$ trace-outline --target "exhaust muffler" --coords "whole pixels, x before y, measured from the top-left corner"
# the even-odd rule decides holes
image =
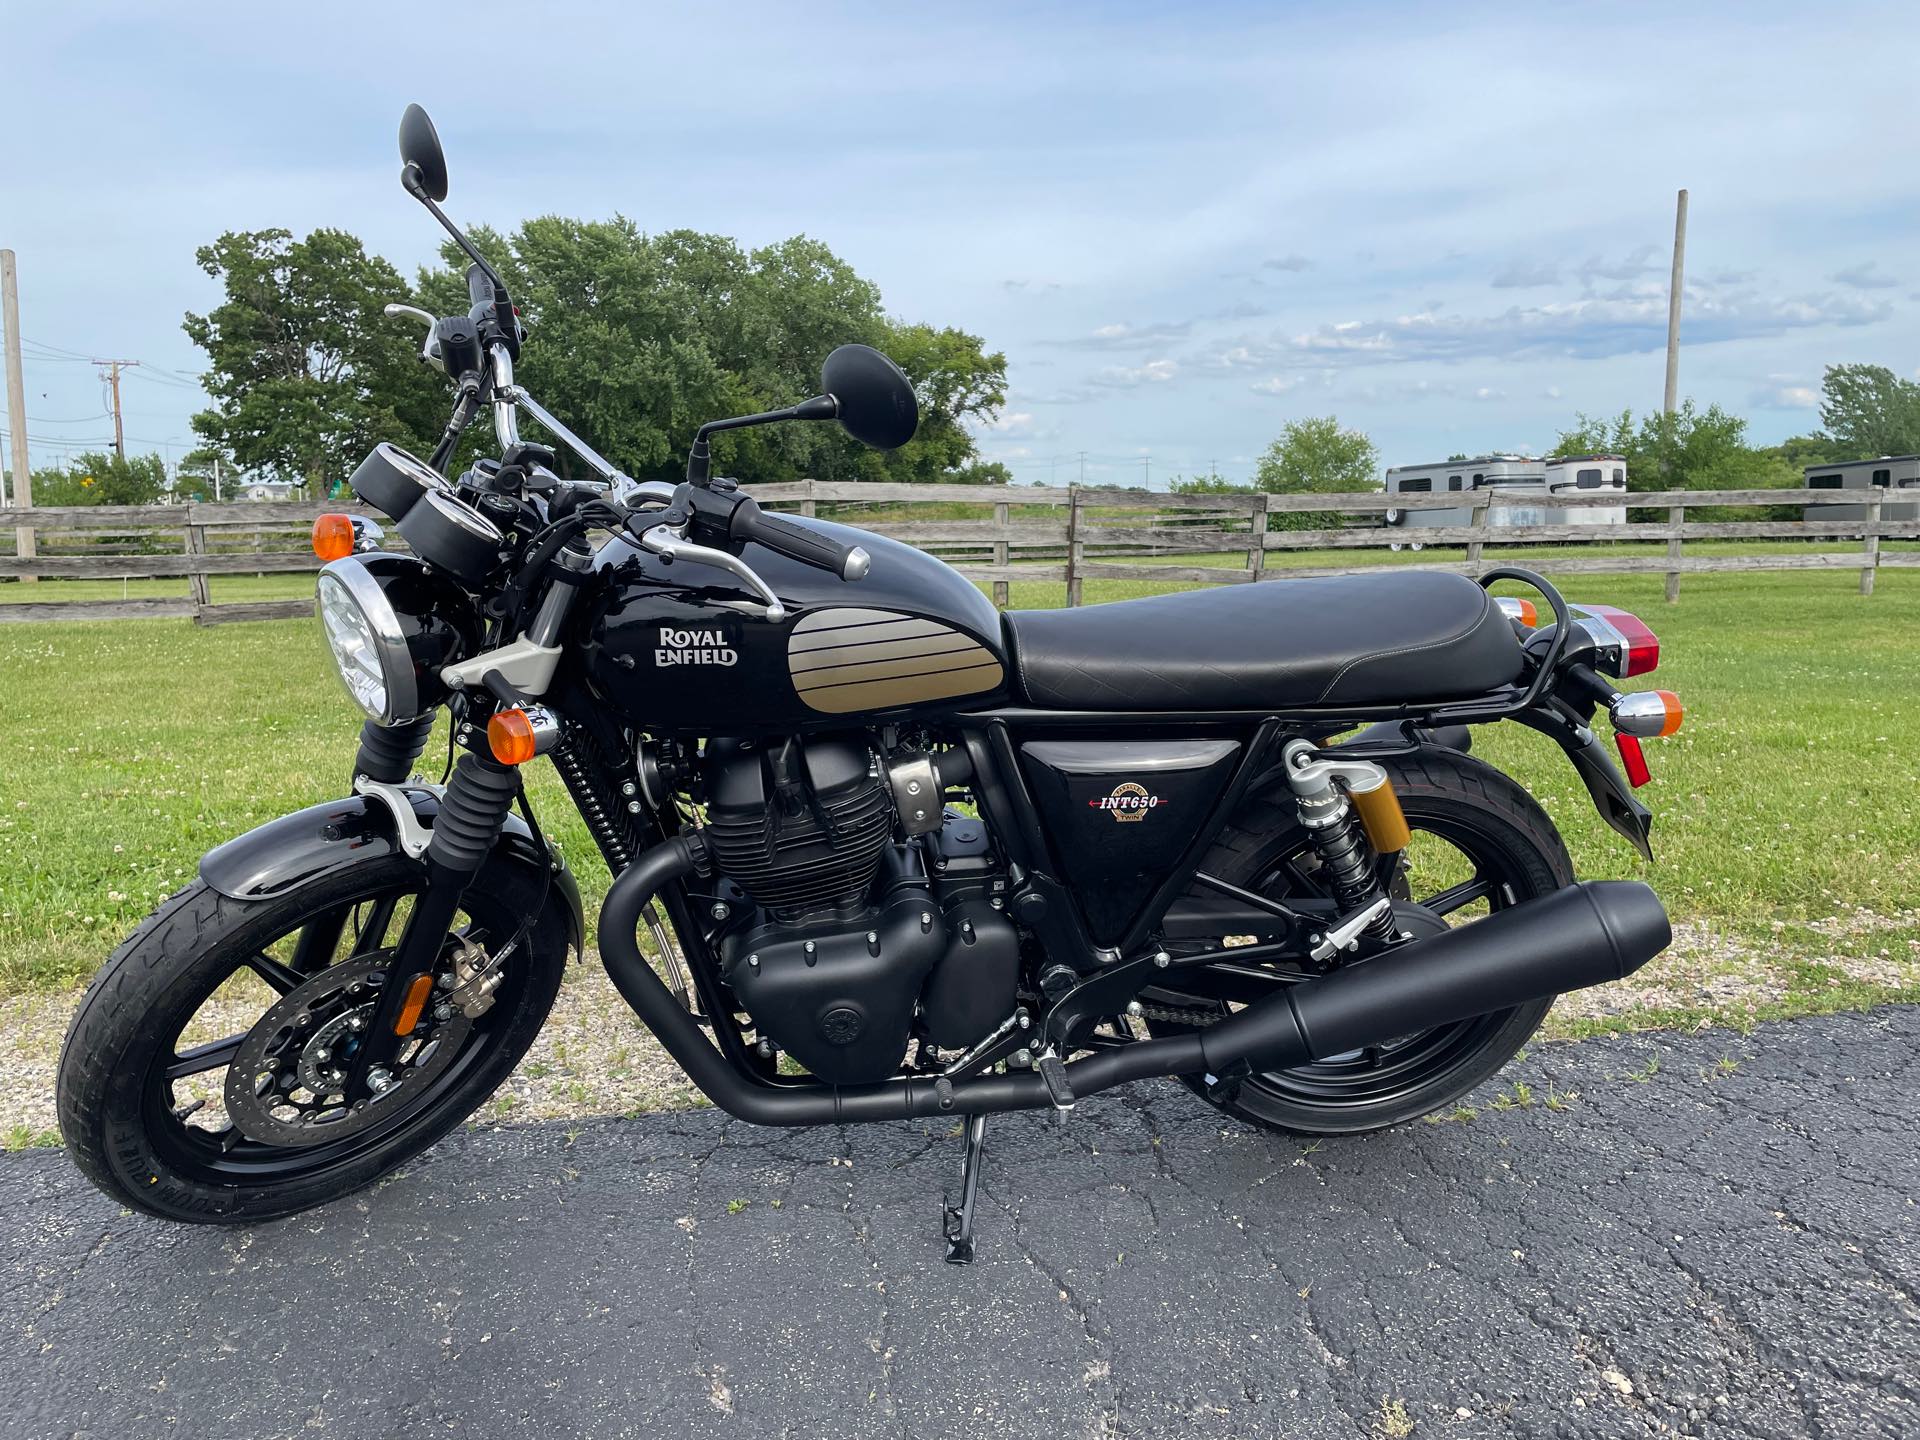
[[[1565,991],[1625,978],[1669,946],[1673,935],[1664,908],[1649,886],[1628,880],[1580,883],[1293,987],[1268,1001],[1251,1006],[1199,1034],[1209,1071],[1218,1074],[1286,1068],[1381,1043],[1398,1036],[1509,1008]]]

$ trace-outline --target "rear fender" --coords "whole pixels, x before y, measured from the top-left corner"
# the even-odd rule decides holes
[[[425,862],[407,856],[395,817],[385,801],[356,795],[318,804],[268,822],[213,849],[200,860],[200,875],[207,885],[219,893],[240,900],[268,899],[351,866],[392,856],[407,858],[425,877]],[[509,814],[488,863],[522,867],[535,874],[550,868],[549,908],[558,906],[568,939],[577,954],[584,953],[583,905],[577,882],[559,855],[539,845],[523,816]],[[430,830],[439,811],[439,797],[424,786],[400,786],[419,824]]]
[[[1560,745],[1584,783],[1597,811],[1608,825],[1628,840],[1649,864],[1654,860],[1649,839],[1653,813],[1633,796],[1633,792],[1589,725],[1581,724],[1554,708],[1542,705],[1515,714],[1509,718],[1549,736]]]

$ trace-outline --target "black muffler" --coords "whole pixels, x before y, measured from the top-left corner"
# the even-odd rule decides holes
[[[1623,977],[1639,969],[1671,942],[1671,927],[1656,895],[1639,882],[1602,881],[1576,884],[1473,923],[1293,986],[1200,1032],[1104,1049],[1065,1067],[1072,1091],[1080,1097],[1136,1079],[1207,1072],[1222,1075],[1284,1068],[1345,1053],[1407,1034]],[[1039,1075],[1023,1071],[955,1080],[914,1077],[850,1088],[765,1085],[738,1071],[725,1059],[641,956],[637,933],[643,909],[661,886],[696,869],[705,859],[699,837],[683,834],[639,855],[612,884],[598,922],[601,957],[618,989],[705,1094],[729,1113],[761,1125],[805,1125],[1040,1108],[1052,1101]]]
[[[1241,1062],[1255,1071],[1279,1069],[1352,1051],[1399,1036],[1509,1008],[1558,993],[1625,978],[1671,944],[1672,934],[1666,912],[1650,888],[1636,881],[1596,881],[1574,885],[1289,989],[1274,1000],[1245,1009],[1201,1033],[1202,1047],[1211,1071],[1224,1074]]]

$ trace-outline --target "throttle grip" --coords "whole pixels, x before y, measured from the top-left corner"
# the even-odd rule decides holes
[[[857,581],[868,573],[871,557],[862,546],[844,544],[823,533],[761,510],[755,501],[743,498],[734,511],[727,528],[731,539],[751,541],[797,561],[825,570],[844,580]]]

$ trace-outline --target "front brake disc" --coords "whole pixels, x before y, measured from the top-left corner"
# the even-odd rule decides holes
[[[391,956],[379,953],[332,966],[283,995],[249,1031],[228,1069],[223,1097],[229,1119],[247,1138],[263,1144],[300,1148],[330,1143],[382,1123],[420,1094],[456,1059],[473,1026],[459,1010],[439,1000],[423,1011],[417,1027],[387,1069],[394,1082],[377,1095],[349,1102],[344,1085],[364,1029],[371,1021]]]

